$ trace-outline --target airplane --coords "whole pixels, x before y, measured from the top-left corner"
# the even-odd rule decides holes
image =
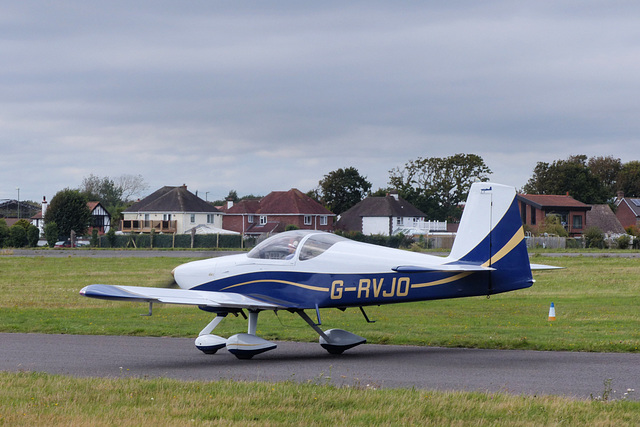
[[[247,253],[195,261],[178,266],[171,272],[180,289],[95,284],[84,287],[79,293],[86,297],[103,299],[148,302],[151,316],[153,303],[193,305],[216,316],[199,334],[195,341],[196,348],[207,354],[214,354],[223,347],[240,359],[249,359],[258,354],[275,349],[277,344],[256,336],[258,316],[262,311],[286,310],[297,314],[318,333],[320,345],[331,354],[338,354],[367,341],[362,337],[342,329],[321,330],[320,309],[357,307],[361,310],[365,320],[371,322],[363,308],[374,305],[498,294],[529,287],[533,284],[532,269],[550,269],[555,267],[530,264],[515,188],[495,183],[479,182],[472,183],[452,250],[447,258],[358,242],[327,232],[307,230],[295,230],[272,235]],[[228,314],[243,315],[248,321],[247,333],[238,333],[226,339],[211,333]],[[315,311],[316,321],[307,314],[306,309]]]

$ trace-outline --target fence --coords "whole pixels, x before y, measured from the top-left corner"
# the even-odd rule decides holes
[[[183,234],[131,234],[127,235],[117,235],[110,237],[107,235],[101,236],[99,240],[99,247],[106,248],[213,248],[233,248],[250,247],[255,244],[255,239],[245,239],[243,246],[241,235],[197,235],[193,236],[193,246],[192,243],[192,236]]]

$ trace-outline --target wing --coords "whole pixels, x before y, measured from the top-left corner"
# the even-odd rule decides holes
[[[287,307],[266,302],[237,293],[201,291],[178,289],[170,289],[150,287],[122,286],[95,284],[84,287],[80,292],[81,295],[92,298],[112,300],[119,300],[149,302],[157,302],[171,304],[195,305],[216,308],[270,309],[270,310]]]

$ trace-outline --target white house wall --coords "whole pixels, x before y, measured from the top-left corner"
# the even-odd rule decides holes
[[[176,221],[176,234],[184,234],[186,230],[188,230],[200,224],[211,225],[217,228],[222,228],[222,213],[195,213],[195,222],[191,222],[191,213],[174,213],[176,212],[154,213],[136,212],[134,213],[123,213],[123,220],[138,220],[142,221],[146,220],[145,215],[148,215],[148,220],[153,221],[160,221],[164,219],[164,215],[169,214],[171,215],[171,220]],[[207,215],[212,214],[214,215],[214,223],[207,223]]]
[[[363,217],[362,224],[363,234],[368,235],[379,234],[389,236],[389,225],[390,217]]]

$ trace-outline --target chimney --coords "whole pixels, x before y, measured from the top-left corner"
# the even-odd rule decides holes
[[[47,197],[43,196],[42,207],[42,217],[44,218],[47,208],[47,203],[46,198]]]
[[[395,190],[393,190],[388,193],[387,192],[387,196],[391,196],[392,197],[396,200],[398,200],[399,196],[397,191]]]
[[[230,198],[226,200],[227,203],[226,208],[227,210],[231,208],[234,204],[233,199]]]
[[[618,200],[622,200],[624,197],[624,193],[623,191],[619,191],[616,193],[617,199]]]

